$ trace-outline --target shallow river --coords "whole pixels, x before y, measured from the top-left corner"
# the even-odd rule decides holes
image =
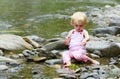
[[[38,36],[46,38],[59,37],[61,33],[62,32],[70,30],[72,28],[69,21],[70,21],[69,17],[73,12],[78,11],[86,11],[94,7],[98,7],[100,8],[105,6],[106,5],[110,5],[114,6],[116,3],[120,2],[119,0],[0,0],[0,33],[10,33],[24,36],[25,35],[38,35]],[[90,27],[85,28],[89,30],[89,28],[94,27],[93,24],[89,23],[91,24],[86,25]]]
[[[109,5],[113,6],[118,3],[120,2],[119,0],[0,0],[0,34],[4,33],[8,33],[20,35],[24,36],[25,35],[36,35],[41,37],[46,38],[60,37],[60,34],[63,32],[68,31],[73,27],[70,25],[70,21],[69,16],[76,11],[86,11],[92,8],[96,7],[100,8],[106,6],[104,5]],[[24,79],[33,79],[31,73],[31,71],[32,67],[36,67],[38,64],[40,67],[40,64],[30,63],[24,63],[29,66],[22,71],[21,72],[21,76],[19,77],[15,76],[15,77],[11,79],[23,79],[22,77],[23,74],[25,78]],[[45,67],[43,68],[47,70],[42,70],[46,72],[47,71],[44,76],[46,76],[50,78],[53,76],[58,75],[53,71],[49,69],[52,69],[50,68]],[[95,27],[94,24],[90,23],[88,23],[86,29],[90,32],[89,28],[90,29]],[[27,74],[25,76],[25,73],[29,73]],[[31,65],[31,64],[35,64],[36,65]],[[52,71],[52,73],[50,72]]]

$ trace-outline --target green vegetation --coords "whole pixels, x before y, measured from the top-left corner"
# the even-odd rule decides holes
[[[71,69],[75,70],[79,68],[79,66],[75,64],[72,64],[68,67]]]
[[[44,73],[42,74],[47,78],[48,76],[48,79],[51,79],[59,76],[56,72],[54,68],[46,66],[43,70]]]

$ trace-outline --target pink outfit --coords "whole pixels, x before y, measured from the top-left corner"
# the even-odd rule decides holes
[[[74,29],[72,32],[70,39],[71,38],[69,45],[69,50],[62,53],[62,56],[64,65],[67,63],[65,62],[71,61],[71,59],[75,58],[76,60],[86,62],[88,60],[88,56],[86,56],[86,50],[85,46],[82,46],[81,44],[84,38],[83,34],[84,30],[82,32],[78,32]]]

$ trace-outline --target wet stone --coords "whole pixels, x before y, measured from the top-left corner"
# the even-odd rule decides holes
[[[0,65],[0,70],[7,70],[8,68],[8,66],[4,65]]]
[[[76,79],[75,75],[73,74],[60,74],[60,77],[67,79]]]
[[[33,60],[36,62],[42,61],[48,59],[46,57],[42,57],[37,56],[33,57]]]
[[[60,59],[52,59],[51,60],[47,60],[44,62],[50,65],[59,64],[63,63],[62,62],[62,60]]]

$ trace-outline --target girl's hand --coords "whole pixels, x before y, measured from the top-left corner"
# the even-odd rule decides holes
[[[84,35],[83,33],[84,37],[84,41],[83,39],[82,44],[84,47],[89,40],[90,40],[88,32],[85,30],[84,31]]]
[[[70,37],[67,37],[64,42],[66,45],[69,45],[70,41]]]
[[[86,40],[83,40],[82,43],[83,46],[85,46],[87,42]]]

